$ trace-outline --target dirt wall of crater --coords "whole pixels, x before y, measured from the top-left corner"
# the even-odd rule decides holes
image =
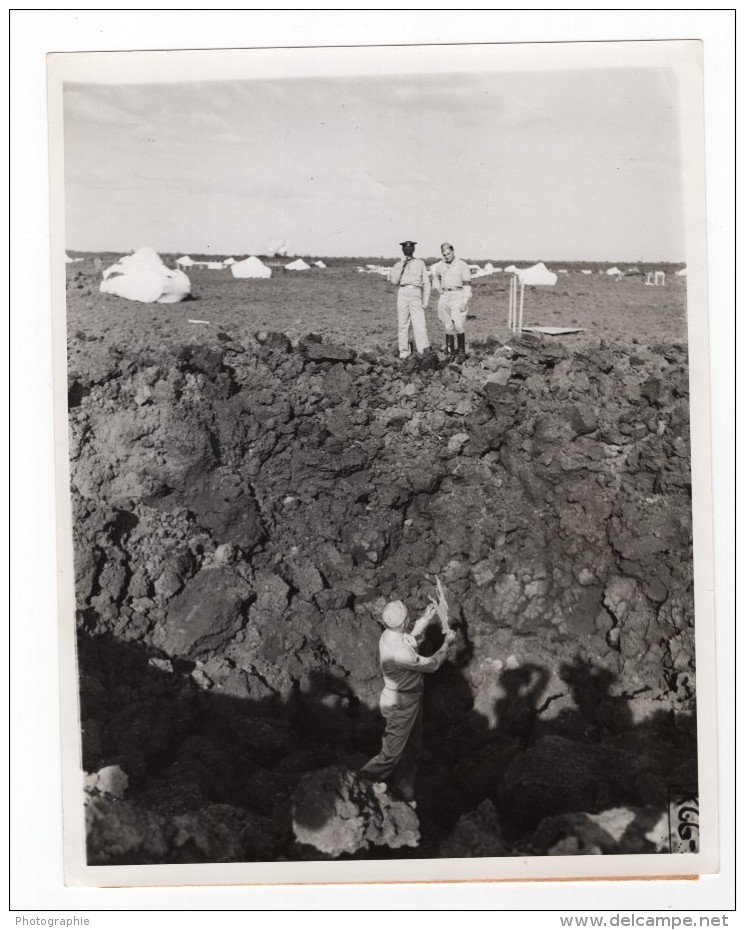
[[[85,770],[116,763],[130,776],[130,798],[151,816],[174,816],[220,804],[236,806],[272,823],[262,857],[305,855],[289,833],[289,798],[304,774],[343,762],[353,768],[377,749],[379,675],[376,656],[380,611],[388,599],[401,598],[415,615],[426,605],[437,573],[445,585],[459,636],[450,662],[427,685],[419,852],[434,855],[459,818],[488,801],[505,821],[506,843],[521,843],[544,817],[624,805],[655,805],[669,779],[695,780],[695,675],[687,359],[684,346],[604,346],[571,351],[533,336],[483,343],[461,367],[431,357],[402,363],[375,352],[357,352],[310,335],[294,343],[278,332],[256,338],[224,336],[217,345],[115,349],[83,343],[69,359],[71,484]],[[570,760],[578,745],[590,760],[581,774]],[[539,773],[565,771],[561,785]]]

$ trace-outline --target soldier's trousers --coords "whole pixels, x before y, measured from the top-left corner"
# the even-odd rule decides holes
[[[398,345],[400,353],[409,354],[409,325],[413,329],[415,345],[418,352],[423,352],[430,345],[426,326],[425,313],[422,303],[421,292],[417,289],[401,288],[398,292],[397,302],[398,318]]]
[[[467,316],[467,297],[463,290],[443,292],[439,299],[437,309],[438,317],[444,326],[446,334],[461,333],[465,332],[465,324]]]
[[[414,786],[422,743],[422,692],[410,693],[390,692],[386,688],[381,695],[380,710],[386,722],[381,751],[364,766],[362,770],[372,776],[386,781],[392,775],[393,784],[405,794],[413,795]]]

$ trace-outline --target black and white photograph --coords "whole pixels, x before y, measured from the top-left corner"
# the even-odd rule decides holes
[[[57,305],[59,534],[70,548],[61,565],[66,875],[86,885],[416,880],[697,875],[717,870],[716,740],[711,590],[706,578],[711,533],[709,445],[691,439],[706,429],[708,370],[701,46],[683,41],[544,44],[296,49],[50,55],[49,122],[58,135],[50,162],[59,210],[51,241],[64,293]]]

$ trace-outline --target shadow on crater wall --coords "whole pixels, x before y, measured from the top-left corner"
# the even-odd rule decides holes
[[[312,672],[285,702],[269,698],[258,700],[199,686],[199,672],[193,663],[168,660],[138,645],[81,633],[78,646],[84,769],[93,773],[108,765],[119,765],[130,778],[125,800],[117,803],[158,821],[164,842],[116,852],[117,832],[126,828],[103,815],[92,819],[88,862],[118,864],[141,862],[310,860],[328,858],[294,840],[291,795],[305,774],[336,765],[356,770],[379,749],[383,726],[379,713],[358,699],[348,680],[325,671]],[[503,834],[514,854],[541,854],[533,845],[536,837],[551,840],[550,817],[575,812],[593,813],[623,806],[637,810],[631,829],[649,829],[666,810],[668,784],[696,784],[695,723],[691,716],[658,712],[635,724],[629,700],[610,696],[613,675],[579,660],[563,665],[559,673],[570,689],[573,703],[547,715],[543,695],[549,671],[533,663],[497,672],[501,696],[495,701],[496,726],[474,709],[472,692],[459,663],[464,654],[457,654],[425,682],[424,743],[418,785],[418,812],[422,839],[417,849],[377,849],[351,858],[435,858],[460,817],[488,799],[497,809]],[[319,808],[294,810],[296,821],[318,828]]]

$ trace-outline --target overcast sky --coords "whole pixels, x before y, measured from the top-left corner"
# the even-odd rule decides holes
[[[453,241],[458,254],[475,259],[637,261],[685,261],[679,105],[673,72],[661,68],[481,74],[426,75],[123,85],[65,84],[66,247],[71,250],[124,252],[147,244],[161,251],[243,255],[265,252],[271,240],[287,236],[290,253],[317,256],[396,256],[401,238],[418,240],[418,255],[435,255],[442,240]]]

